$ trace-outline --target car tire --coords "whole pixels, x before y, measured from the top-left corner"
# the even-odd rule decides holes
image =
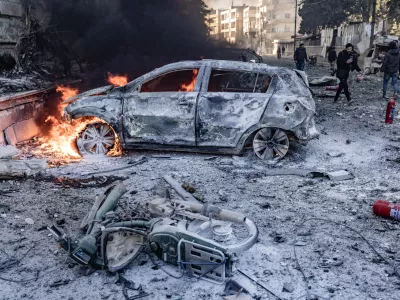
[[[261,128],[255,135],[253,141],[253,150],[257,157],[263,160],[276,160],[281,159],[287,155],[289,148],[289,140],[288,136],[284,130],[277,128]]]
[[[80,134],[79,138],[77,140],[77,146],[79,151],[82,156],[97,155],[106,155],[114,146],[116,142],[115,132],[111,126],[106,123],[94,123],[88,125]]]

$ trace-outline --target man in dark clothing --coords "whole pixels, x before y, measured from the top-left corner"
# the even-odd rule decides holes
[[[283,45],[282,50],[282,54],[284,57],[286,49]]]
[[[277,58],[280,59],[281,59],[281,54],[282,54],[280,46],[279,46],[277,50]]]
[[[399,93],[398,80],[400,65],[400,57],[396,42],[391,42],[389,45],[389,50],[385,55],[381,69],[384,73],[383,90],[383,98],[387,99],[387,95],[386,95],[389,81],[391,78],[395,96]]]
[[[346,49],[340,52],[337,59],[337,78],[340,80],[339,89],[338,89],[333,102],[337,102],[341,92],[344,90],[344,92],[349,103],[353,103],[352,102],[349,91],[348,83],[347,83],[353,62],[354,62],[353,45],[349,43],[349,44],[346,45]]]
[[[304,71],[305,62],[307,61],[307,62],[309,61],[308,58],[306,51],[305,47],[304,49],[304,44],[300,44],[300,47],[296,49],[295,53],[294,54],[294,62],[295,60],[297,70]]]

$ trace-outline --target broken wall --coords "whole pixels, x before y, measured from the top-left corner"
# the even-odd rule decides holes
[[[8,96],[0,97],[0,146],[7,145],[7,144],[15,146],[19,142],[25,141],[39,134],[39,129],[35,122],[35,117],[43,110],[44,104],[44,99],[45,91],[29,91],[31,92],[19,93]]]

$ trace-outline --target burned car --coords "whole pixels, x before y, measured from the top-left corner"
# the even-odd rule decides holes
[[[271,160],[284,157],[288,153],[290,140],[308,140],[318,136],[314,120],[315,106],[305,73],[264,64],[230,61],[202,60],[172,63],[157,69],[121,87],[108,86],[84,93],[67,100],[68,105],[65,109],[65,114],[68,119],[74,119],[90,116],[97,117],[107,122],[103,124],[94,123],[88,126],[77,141],[81,154],[105,154],[115,142],[114,130],[124,149],[162,149],[240,154],[246,146],[252,146],[258,158]]]

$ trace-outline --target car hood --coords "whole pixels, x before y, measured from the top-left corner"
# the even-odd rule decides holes
[[[106,86],[90,90],[72,97],[63,101],[63,104],[69,104],[81,99],[94,96],[106,95],[107,94],[114,89],[114,86],[113,85],[110,85]]]

